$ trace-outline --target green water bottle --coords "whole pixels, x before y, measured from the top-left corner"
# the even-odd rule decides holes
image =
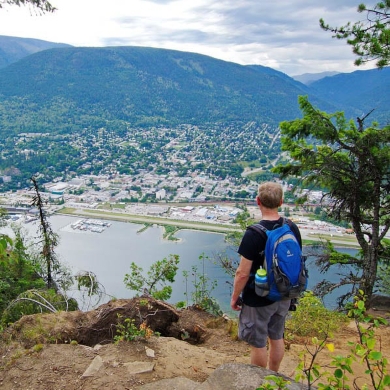
[[[269,292],[269,288],[267,280],[267,271],[261,267],[257,270],[257,271],[255,275],[255,290],[256,294],[262,297],[266,296]]]

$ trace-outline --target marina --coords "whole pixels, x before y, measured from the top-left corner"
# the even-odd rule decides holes
[[[69,225],[73,230],[86,231],[87,231],[95,233],[100,233],[104,232],[107,228],[111,226],[111,223],[104,221],[93,219],[81,219]]]

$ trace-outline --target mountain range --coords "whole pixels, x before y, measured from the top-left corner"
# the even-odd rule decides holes
[[[336,72],[332,71],[334,72],[330,72],[310,73],[306,73],[299,75],[292,76],[294,79],[304,84],[309,85],[315,81],[317,81],[325,77],[331,77],[341,72]]]
[[[25,38],[13,38],[13,42],[19,42],[18,57],[9,49],[12,38],[0,40],[1,61],[10,63],[0,69],[0,133],[39,132],[76,132],[83,128],[118,127],[118,123],[128,126],[175,125],[182,123],[197,125],[211,123],[255,122],[276,127],[280,121],[293,119],[301,115],[297,102],[298,95],[308,95],[311,102],[320,109],[327,112],[344,111],[349,119],[364,115],[368,110],[375,109],[369,118],[384,123],[390,122],[390,69],[361,71],[327,77],[313,82],[308,86],[276,70],[258,65],[245,66],[198,54],[171,50],[142,47],[74,47],[35,40],[27,40],[30,45],[24,56],[21,47],[27,47]]]
[[[10,64],[19,60],[22,58],[34,53],[51,48],[69,47],[71,46],[66,44],[60,43],[55,43],[37,39],[26,38],[22,38],[7,36],[0,35],[0,69],[9,65]]]

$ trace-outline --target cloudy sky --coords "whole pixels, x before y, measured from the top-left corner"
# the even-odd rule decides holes
[[[350,72],[358,69],[353,65],[355,57],[346,42],[333,39],[331,33],[323,31],[318,25],[321,17],[332,26],[338,26],[364,18],[363,14],[357,14],[358,0],[213,0],[52,0],[51,3],[58,9],[54,14],[37,15],[36,11],[28,7],[6,6],[0,10],[0,35],[33,38],[79,46],[145,46],[194,52],[241,64],[256,64],[270,67],[292,76],[304,73],[316,73],[326,71]],[[375,67],[372,63],[359,69],[367,69]],[[376,1],[366,5],[374,5]]]

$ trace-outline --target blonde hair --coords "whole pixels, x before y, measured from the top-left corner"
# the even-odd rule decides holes
[[[259,185],[258,192],[258,197],[263,206],[270,209],[274,209],[279,207],[283,198],[283,190],[281,185],[277,183],[273,182],[266,182]]]

